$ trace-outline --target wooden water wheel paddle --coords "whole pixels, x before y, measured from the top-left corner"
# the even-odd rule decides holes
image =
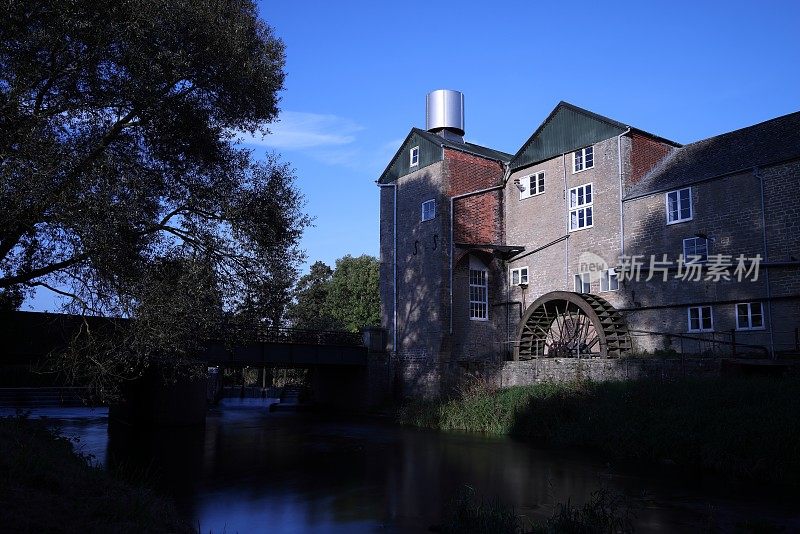
[[[590,294],[584,294],[562,291],[555,291],[543,295],[528,307],[521,320],[518,328],[514,353],[514,360],[523,360],[545,357],[619,357],[631,350],[631,340],[624,317],[611,305],[600,297]]]

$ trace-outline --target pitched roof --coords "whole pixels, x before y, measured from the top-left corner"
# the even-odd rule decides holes
[[[502,162],[507,164],[511,159],[513,155],[507,153],[467,142],[460,142],[417,128],[412,128],[378,180],[378,183],[388,183],[405,174],[407,170],[399,169],[395,168],[399,157],[404,152],[404,148],[411,138],[415,135],[436,146],[450,148],[462,151],[482,157]],[[440,160],[441,156],[435,160]]]
[[[514,156],[510,166],[514,170],[541,162],[551,158],[621,134],[628,130],[636,131],[673,146],[682,146],[679,144],[590,111],[561,100]]]
[[[660,164],[627,191],[626,199],[663,191],[713,178],[794,159],[800,158],[800,111],[744,128],[689,144],[675,150]]]
[[[421,136],[428,139],[432,142],[440,145],[446,147],[469,152],[479,156],[499,161],[506,162],[510,161],[512,155],[507,153],[472,143],[468,142],[461,143],[418,128],[412,128],[412,130]]]

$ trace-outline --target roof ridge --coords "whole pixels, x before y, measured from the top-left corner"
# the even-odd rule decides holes
[[[768,123],[790,117],[794,115],[800,115],[800,111],[793,112],[768,119],[752,124],[705,138],[685,144],[682,148],[689,148],[704,142],[710,141],[722,137],[731,135],[753,128],[759,127]]]

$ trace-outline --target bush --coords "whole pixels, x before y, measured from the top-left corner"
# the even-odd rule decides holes
[[[0,418],[0,523],[2,529],[11,532],[63,532],[67,533],[116,532],[123,533],[153,532],[194,532],[193,528],[179,519],[173,508],[148,488],[133,485],[111,477],[99,467],[92,464],[92,458],[74,453],[70,440],[47,428],[42,421],[32,421],[19,414],[17,417]]]
[[[800,484],[800,418],[800,381],[796,378],[750,377],[745,378],[688,379],[680,382],[662,382],[654,381],[594,383],[590,382],[548,383],[506,389],[493,394],[481,394],[459,400],[413,403],[403,407],[399,415],[401,423],[445,430],[474,431],[496,434],[505,434],[545,441],[554,445],[596,448],[616,457],[643,460],[668,461],[689,466],[696,466],[744,478],[768,480],[793,485]]]

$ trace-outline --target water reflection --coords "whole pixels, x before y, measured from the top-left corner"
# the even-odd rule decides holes
[[[269,413],[261,400],[231,400],[209,412],[206,429],[179,429],[139,432],[114,426],[106,436],[105,415],[98,411],[82,420],[78,413],[59,418],[65,431],[81,434],[86,451],[108,444],[98,459],[143,474],[175,500],[181,512],[208,532],[415,532],[423,531],[440,520],[447,503],[460,488],[467,484],[486,496],[498,496],[532,519],[549,517],[554,503],[567,501],[582,503],[591,492],[603,486],[636,498],[641,507],[637,515],[638,532],[696,531],[707,524],[712,514],[724,532],[749,517],[800,528],[791,496],[766,495],[698,476],[659,469],[612,466],[591,455],[564,451],[542,450],[512,440],[406,429],[374,420],[332,419],[307,414]]]

